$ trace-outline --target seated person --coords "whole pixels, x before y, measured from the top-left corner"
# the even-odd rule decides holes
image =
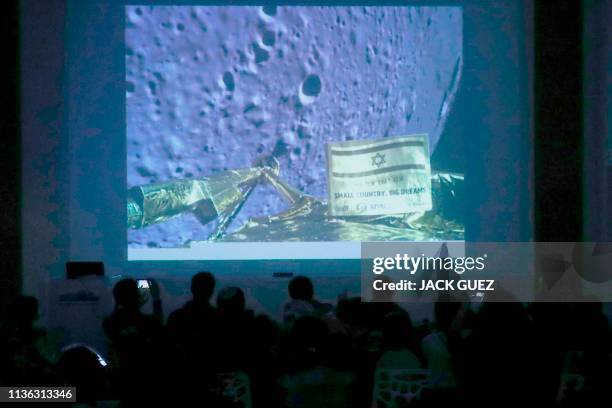
[[[188,346],[192,344],[201,344],[202,341],[206,342],[210,340],[216,329],[217,310],[210,302],[216,284],[214,276],[209,272],[199,272],[191,279],[191,287],[192,299],[187,302],[179,309],[170,314],[167,323],[167,329],[173,341],[183,346]]]
[[[296,276],[289,283],[288,289],[291,300],[284,306],[283,317],[285,323],[289,323],[303,316],[322,316],[332,311],[332,306],[328,304],[317,301],[314,297],[314,288],[312,282],[309,278],[302,276]]]
[[[142,313],[140,309],[142,299],[135,280],[128,278],[118,282],[113,289],[113,295],[115,302],[115,311],[103,321],[104,332],[109,340],[109,355],[111,374],[115,391],[122,400],[134,402],[142,399],[142,388],[155,389],[160,379],[159,372],[163,360],[161,354],[162,327],[161,320],[161,303],[157,286],[153,283],[151,293],[154,299],[156,315],[147,315]]]
[[[458,384],[455,371],[455,367],[451,343],[452,337],[456,335],[461,319],[463,309],[463,305],[458,302],[449,302],[437,301],[434,306],[435,321],[436,327],[431,333],[424,337],[421,343],[421,349],[427,364],[427,368],[431,370],[434,379],[432,384],[435,388],[448,389],[456,388]]]
[[[254,338],[260,334],[254,331],[254,313],[250,310],[246,309],[246,301],[243,291],[237,287],[227,287],[218,292],[217,299],[218,321],[217,348],[216,353],[219,358],[218,365],[219,371],[224,371],[245,370],[251,367],[253,355],[252,349],[255,343]]]
[[[47,355],[48,350],[46,331],[35,324],[38,318],[38,302],[36,298],[29,296],[19,296],[11,306],[7,318],[0,328],[0,384],[7,386],[12,385],[19,386],[28,385],[45,386],[60,385],[60,382]]]

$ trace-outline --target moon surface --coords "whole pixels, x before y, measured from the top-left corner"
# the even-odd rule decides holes
[[[378,138],[415,133],[428,133],[431,152],[435,150],[460,82],[462,67],[462,10],[458,7],[366,7],[126,6],[126,33],[127,187],[176,179],[208,176],[223,170],[248,167],[259,156],[272,154],[280,161],[282,179],[305,193],[327,198],[326,142]],[[192,215],[188,214],[164,223],[128,232],[129,247],[176,247],[207,238],[213,226],[203,226]],[[236,228],[251,217],[277,214],[288,206],[270,186],[258,186],[249,198],[231,228]]]

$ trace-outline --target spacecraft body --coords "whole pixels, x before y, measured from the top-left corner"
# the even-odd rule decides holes
[[[463,174],[431,170],[432,209],[427,211],[375,216],[331,216],[326,200],[302,193],[281,179],[278,162],[272,157],[258,160],[251,168],[224,171],[205,178],[187,179],[134,187],[128,190],[127,209],[127,224],[129,228],[143,228],[191,212],[203,223],[216,222],[216,227],[206,241],[239,242],[332,241],[443,241],[464,239],[464,219]],[[290,205],[289,209],[278,214],[250,219],[232,233],[227,233],[228,228],[256,186],[263,183],[271,185]]]

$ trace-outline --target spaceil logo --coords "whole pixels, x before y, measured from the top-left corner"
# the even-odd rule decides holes
[[[410,256],[406,254],[396,254],[395,257],[377,257],[373,259],[373,265],[372,272],[378,276],[386,271],[405,271],[413,275],[418,271],[452,271],[460,275],[467,271],[481,271],[485,269],[485,261],[488,254],[478,257],[444,257],[436,256],[432,257],[423,255],[416,257]]]

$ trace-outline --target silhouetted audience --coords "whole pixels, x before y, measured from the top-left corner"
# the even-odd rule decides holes
[[[58,361],[53,361],[44,353],[45,331],[36,326],[38,307],[35,297],[19,297],[0,328],[0,385],[77,386],[79,403],[93,407],[102,399],[119,400],[122,406],[158,405],[167,397],[178,406],[241,407],[379,407],[400,406],[433,407],[449,405],[490,406],[612,406],[609,385],[612,381],[610,326],[600,303],[592,301],[570,304],[485,302],[473,309],[468,303],[444,298],[434,304],[434,321],[413,322],[408,309],[393,303],[369,303],[343,296],[335,307],[315,301],[313,281],[305,277],[293,278],[289,284],[289,303],[285,306],[282,325],[265,315],[256,315],[247,308],[244,292],[238,287],[223,287],[216,296],[216,307],[211,303],[217,282],[210,272],[200,272],[191,279],[192,299],[170,315],[164,328],[157,284],[150,280],[150,291],[139,290],[136,280],[123,279],[114,286],[115,311],[102,323],[109,342],[109,367],[104,367],[97,354],[83,344],[64,350]],[[140,307],[149,295],[154,303],[154,315],[143,314]]]

